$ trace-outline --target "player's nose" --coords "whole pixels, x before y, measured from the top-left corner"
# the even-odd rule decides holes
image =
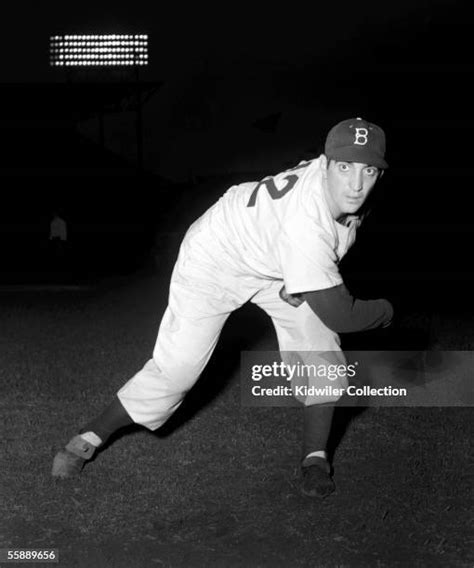
[[[358,192],[362,190],[363,186],[363,178],[362,171],[361,171],[355,170],[357,171],[354,171],[350,179],[350,188],[352,191],[356,191]]]

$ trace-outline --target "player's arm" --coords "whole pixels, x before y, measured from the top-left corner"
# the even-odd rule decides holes
[[[391,303],[387,299],[362,300],[354,298],[344,284],[342,284],[331,288],[304,293],[303,298],[328,328],[338,333],[348,333],[369,330],[379,327],[387,327],[391,323],[394,313]]]
[[[291,305],[295,307],[306,301],[311,308],[327,327],[338,333],[346,333],[369,330],[379,327],[386,327],[390,324],[393,317],[393,308],[389,301],[384,299],[368,300],[362,300],[354,298],[344,284],[326,289],[298,294],[288,294],[284,286],[280,292],[280,297]]]

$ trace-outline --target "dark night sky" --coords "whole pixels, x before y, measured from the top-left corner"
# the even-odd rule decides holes
[[[222,135],[227,135],[226,169],[233,168],[230,157],[245,145],[266,148],[264,139],[257,138],[252,123],[292,105],[320,112],[297,122],[293,116],[293,133],[283,135],[297,138],[314,131],[323,136],[332,121],[360,114],[387,128],[392,164],[405,167],[415,160],[429,166],[427,159],[442,151],[450,159],[465,159],[467,149],[463,139],[470,125],[473,63],[468,19],[462,9],[464,4],[455,0],[400,0],[295,3],[283,10],[274,3],[152,3],[147,0],[68,3],[56,1],[7,4],[2,17],[0,81],[7,84],[52,85],[65,82],[64,74],[48,67],[48,36],[59,33],[146,32],[150,38],[150,65],[140,73],[142,81],[158,81],[164,84],[145,108],[145,166],[160,174],[160,159],[165,163],[161,174],[172,179],[174,165],[171,154],[190,157],[183,170],[192,168],[192,149],[199,146],[196,135],[182,132],[183,116],[212,114],[214,133],[207,134],[206,151],[194,160],[202,164],[210,154],[219,154]],[[48,99],[61,106],[59,91],[45,93],[19,88],[18,92],[0,94],[0,121],[29,115],[38,120],[55,122],[46,109]],[[112,150],[133,159],[134,145],[133,122],[128,130],[116,113],[107,123],[106,146]],[[81,131],[97,138],[95,118]],[[435,145],[437,131],[441,142],[453,137],[457,144]],[[266,168],[277,168],[277,164],[261,163]],[[287,151],[300,152],[296,144]],[[432,166],[440,166],[436,155]],[[249,163],[247,155],[239,163]],[[10,123],[10,134],[17,125]]]
[[[2,53],[12,53],[11,46],[16,44],[13,57],[3,57],[1,78],[3,82],[56,80],[47,67],[48,36],[53,33],[144,32],[150,34],[152,55],[149,75],[155,78],[185,73],[203,62],[224,69],[235,59],[265,62],[271,66],[277,63],[301,64],[310,61],[352,60],[364,67],[394,59],[410,63],[417,58],[438,63],[441,56],[460,63],[467,55],[458,52],[452,42],[462,40],[460,31],[451,28],[463,25],[459,2],[444,0],[395,0],[355,2],[317,2],[291,4],[292,9],[278,7],[277,3],[173,3],[151,2],[147,0],[73,3],[55,0],[46,2],[9,2],[2,15]],[[413,45],[417,38],[431,45]]]
[[[134,124],[121,123],[123,117],[119,112],[106,117],[106,147],[120,155],[108,158],[108,167],[115,168],[114,159],[123,161],[110,179],[93,177],[97,162],[88,167],[80,151],[97,152],[97,116],[90,118],[88,144],[80,142],[75,127],[67,130],[46,107],[49,96],[61,106],[59,83],[64,84],[64,77],[48,67],[48,43],[50,34],[83,33],[148,33],[150,37],[150,65],[142,74],[142,80],[164,82],[145,108],[145,167],[165,177],[175,167],[184,179],[193,164],[212,157],[219,167],[221,149],[226,172],[234,166],[242,173],[255,155],[267,173],[288,165],[284,160],[301,158],[298,153],[309,148],[298,143],[305,135],[315,149],[333,122],[358,114],[383,125],[387,132],[390,170],[378,219],[392,224],[424,222],[452,226],[470,223],[470,211],[458,205],[468,184],[472,126],[472,56],[469,21],[462,9],[464,3],[453,0],[393,0],[357,2],[312,2],[279,9],[275,3],[167,4],[146,0],[74,3],[54,0],[46,2],[9,2],[2,14],[0,81],[11,89],[0,89],[1,173],[4,177],[2,219],[19,226],[26,215],[43,224],[53,202],[62,201],[69,216],[115,222],[128,216],[132,225],[141,223],[145,215],[150,216],[155,202],[148,177],[132,184],[122,165],[133,163],[135,149]],[[291,145],[276,150],[270,134],[253,129],[253,121],[279,111],[288,112],[281,125],[279,143],[287,137]],[[183,132],[181,117],[201,113],[206,104],[212,108],[214,124],[210,132]],[[214,196],[188,196],[183,211],[191,221]],[[445,232],[438,235],[435,248],[446,242]],[[37,190],[37,173],[45,179],[41,192]],[[160,170],[160,161],[170,160],[167,169]],[[460,198],[445,199],[454,189]],[[168,214],[162,201],[161,220]],[[448,236],[454,244],[459,238],[453,233]],[[92,178],[84,184],[84,171]],[[433,264],[437,258],[431,245]],[[466,257],[461,252],[456,264]]]

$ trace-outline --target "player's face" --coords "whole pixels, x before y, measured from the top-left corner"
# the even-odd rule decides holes
[[[327,169],[327,196],[331,212],[335,220],[349,214],[355,214],[363,205],[375,184],[379,176],[380,170],[376,167],[361,163],[353,162],[345,162],[330,160]]]

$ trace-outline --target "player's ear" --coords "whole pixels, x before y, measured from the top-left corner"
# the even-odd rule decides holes
[[[386,170],[383,169],[379,170],[379,174],[378,179],[380,180],[383,176],[385,171]]]
[[[328,161],[327,157],[323,154],[321,154],[320,158],[320,162],[321,174],[324,179],[326,179],[327,175],[327,171],[329,159]]]

